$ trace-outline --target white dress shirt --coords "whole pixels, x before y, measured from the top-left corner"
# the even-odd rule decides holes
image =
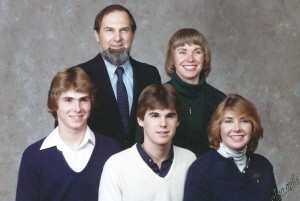
[[[59,126],[57,126],[45,139],[40,149],[41,150],[42,150],[56,146],[59,151],[61,151],[66,161],[70,167],[72,169],[76,172],[79,172],[83,170],[86,166],[90,158],[92,153],[95,146],[95,136],[94,134],[88,126],[83,140],[79,146],[75,151],[71,150],[63,141],[59,135],[58,130]]]
[[[129,107],[129,114],[130,114],[132,106],[133,98],[133,72],[132,67],[129,60],[120,66],[124,69],[123,77],[123,81],[125,85],[127,91]],[[107,69],[112,87],[116,98],[117,100],[117,91],[116,87],[118,79],[118,78],[115,72],[118,66],[116,66],[103,59]]]

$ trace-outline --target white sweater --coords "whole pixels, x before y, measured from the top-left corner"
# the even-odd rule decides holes
[[[186,149],[175,146],[173,146],[174,152],[174,159],[171,167],[167,175],[163,178],[154,173],[142,159],[135,144],[132,147],[114,155],[108,159],[104,167],[101,178],[99,190],[99,201],[182,201],[183,199],[184,185],[188,169],[191,164],[196,158],[195,154]]]

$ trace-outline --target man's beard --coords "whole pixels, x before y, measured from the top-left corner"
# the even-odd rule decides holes
[[[109,62],[114,65],[119,66],[123,64],[128,60],[129,60],[130,54],[130,53],[129,49],[124,48],[116,50],[110,48],[106,50],[101,52],[103,58]]]

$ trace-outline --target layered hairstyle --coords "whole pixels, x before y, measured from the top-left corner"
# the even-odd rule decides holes
[[[69,68],[66,68],[57,73],[52,80],[50,88],[48,94],[48,109],[50,114],[57,120],[58,100],[62,93],[63,93],[69,90],[74,90],[77,92],[85,93],[89,94],[89,97],[91,101],[91,108],[92,110],[95,106],[96,101],[95,100],[96,93],[96,89],[94,85],[87,74],[86,74],[84,70],[79,67],[73,67]]]
[[[204,36],[204,35],[195,29],[191,28],[185,28],[179,30],[173,34],[173,35],[169,41],[167,49],[165,64],[165,70],[168,76],[170,76],[175,72],[174,57],[175,48],[183,46],[186,44],[193,45],[191,44],[198,45],[202,48],[204,52],[205,58],[202,71],[203,70],[204,72],[206,77],[208,76],[211,70],[211,53],[208,42]]]
[[[179,121],[182,113],[182,107],[180,99],[175,89],[175,88],[168,84],[152,84],[145,88],[141,93],[138,100],[136,116],[140,119],[143,120],[145,115],[148,110],[163,109],[169,109],[175,111],[176,111],[178,119]]]
[[[221,137],[221,133],[220,126],[224,118],[225,112],[229,111],[237,115],[243,115],[246,119],[250,121],[252,125],[252,135],[250,140],[247,146],[247,153],[254,153],[258,146],[259,139],[263,137],[263,129],[261,123],[260,117],[254,104],[249,101],[243,97],[237,94],[229,94],[218,106],[215,111],[211,117],[210,122],[208,128],[208,133],[209,143],[210,147],[214,149],[218,149],[222,141]]]
[[[95,18],[94,26],[94,30],[99,33],[101,28],[101,25],[103,17],[110,13],[117,11],[127,12],[125,13],[127,13],[130,20],[131,31],[134,33],[135,33],[136,29],[137,28],[136,23],[132,15],[129,10],[124,7],[124,6],[116,4],[114,4],[106,7],[97,14]]]

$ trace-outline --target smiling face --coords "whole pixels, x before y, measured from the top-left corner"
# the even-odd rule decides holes
[[[133,31],[131,29],[130,19],[128,15],[125,11],[114,11],[110,13],[109,13],[102,18],[100,30],[99,32],[95,31],[95,36],[96,40],[100,45],[100,47],[101,51],[105,51],[109,49],[116,50],[120,50],[125,48],[129,50],[130,50],[133,41],[134,35]]]
[[[157,109],[153,110],[149,110],[146,112],[143,120],[138,118],[138,122],[141,127],[143,127],[144,133],[144,143],[153,147],[154,146],[170,146],[172,142],[172,140],[175,134],[177,126],[179,125],[178,117],[176,111],[175,111],[168,109]]]
[[[240,151],[246,148],[247,145],[251,139],[252,135],[253,127],[250,120],[241,115],[237,115],[230,111],[225,111],[224,117],[222,121],[220,126],[221,138],[224,145],[225,145],[229,148],[236,151]]]
[[[57,112],[57,118],[60,129],[62,129],[66,131],[71,130],[75,131],[74,130],[78,131],[85,130],[87,126],[87,120],[90,114],[91,108],[91,101],[88,93],[84,93],[78,92],[72,89],[62,93],[58,99],[57,102],[58,107]]]
[[[198,84],[199,82],[199,75],[201,71],[203,68],[203,64],[205,59],[205,55],[203,50],[200,45],[190,44],[192,45],[186,44],[184,46],[180,46],[175,49],[173,55],[174,53],[174,63],[177,75],[179,76],[181,80],[189,84]]]

